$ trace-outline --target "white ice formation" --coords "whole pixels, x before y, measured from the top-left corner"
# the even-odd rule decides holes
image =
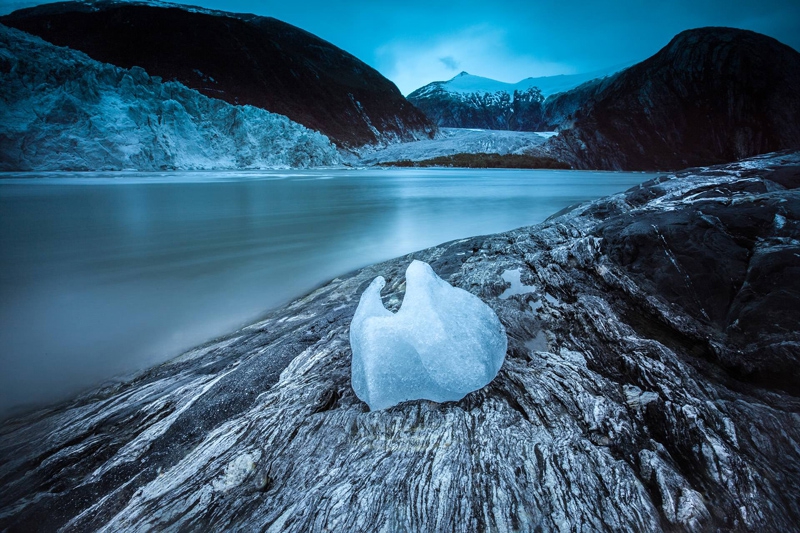
[[[350,327],[350,340],[353,354],[352,367],[352,385],[356,395],[374,410],[384,409],[409,400],[425,399],[439,402],[459,400],[469,393],[485,386],[496,376],[503,363],[507,347],[506,332],[494,311],[477,297],[462,289],[454,287],[437,276],[428,264],[414,260],[406,270],[406,293],[400,310],[395,314],[385,309],[379,295],[386,281],[378,276],[363,293]]]
[[[437,139],[425,139],[416,141],[390,144],[382,147],[363,147],[358,150],[359,159],[355,159],[350,163],[367,165],[404,160],[415,161],[463,153],[476,153],[525,154],[542,145],[554,132],[532,132],[455,128],[440,128]]]
[[[23,32],[0,25],[0,171],[29,170],[216,170],[327,166],[340,163],[340,156],[328,138],[283,116],[250,106],[235,106],[221,100],[207,97],[176,82],[165,82],[137,67],[125,69],[92,60],[81,52],[53,45]]]

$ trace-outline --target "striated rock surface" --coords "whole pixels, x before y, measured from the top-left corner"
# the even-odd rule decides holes
[[[341,146],[349,147],[430,138],[436,129],[424,115],[406,100],[392,82],[352,55],[310,33],[270,17],[222,12],[169,3],[138,1],[99,0],[90,2],[58,2],[20,10],[0,18],[2,23],[36,35],[54,44],[80,50],[96,60],[125,68],[137,66],[168,81],[177,81],[208,96],[239,105],[250,105],[283,115],[309,128],[323,133]]]
[[[654,56],[625,70],[599,86],[588,84],[549,102],[551,122],[573,118],[563,123],[559,137],[551,141],[551,153],[581,169],[661,170],[722,163],[776,150],[800,148],[800,53],[770,37],[746,30],[711,27],[682,32]]]
[[[800,154],[779,154],[713,168],[700,168],[658,178],[629,191],[568,210],[539,225],[500,234],[452,242],[374,266],[333,281],[254,324],[122,383],[90,393],[68,404],[5,422],[0,437],[0,528],[15,531],[220,530],[317,531],[799,531],[800,517],[800,400],[798,394],[800,278]],[[428,262],[443,279],[476,295],[494,309],[509,334],[506,361],[493,383],[455,403],[409,402],[371,413],[350,388],[349,326],[361,293],[378,274],[387,278],[384,303],[395,311],[403,298],[403,272],[412,258]]]

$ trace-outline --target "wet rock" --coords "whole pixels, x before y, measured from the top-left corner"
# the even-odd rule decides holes
[[[5,422],[0,436],[0,528],[12,530],[164,530],[253,529],[279,531],[447,530],[598,531],[798,531],[800,516],[800,402],[797,395],[799,280],[797,190],[787,169],[800,165],[800,154],[778,154],[709,169],[695,169],[658,179],[629,191],[574,208],[537,226],[449,243],[373,266],[333,281],[255,324],[144,373],[130,382],[85,395],[71,403]],[[349,325],[360,293],[378,274],[387,278],[383,302],[394,310],[403,299],[403,271],[413,258],[429,262],[448,282],[480,296],[497,314],[509,334],[508,355],[495,381],[457,402],[411,401],[372,413],[350,388]]]

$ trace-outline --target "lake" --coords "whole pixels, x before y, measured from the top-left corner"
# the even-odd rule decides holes
[[[535,224],[566,206],[624,190],[650,178],[651,174],[536,170],[397,169],[337,170],[296,171],[124,173],[0,173],[0,416],[65,398],[104,381],[158,364],[200,343],[256,320],[266,311],[302,295],[324,282],[363,266],[447,241]]]

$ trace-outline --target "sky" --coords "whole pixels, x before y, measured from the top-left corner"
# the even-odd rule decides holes
[[[705,26],[728,26],[758,31],[800,50],[800,0],[689,0],[655,1],[607,0],[602,2],[585,0],[465,0],[460,1],[412,0],[333,1],[329,0],[188,0],[175,2],[235,12],[245,12],[274,17],[305,29],[349,52],[376,69],[393,81],[404,95],[430,82],[449,79],[462,71],[511,83],[530,77],[599,71],[645,59],[655,53],[680,31]],[[0,0],[0,13],[39,3],[14,0]]]

